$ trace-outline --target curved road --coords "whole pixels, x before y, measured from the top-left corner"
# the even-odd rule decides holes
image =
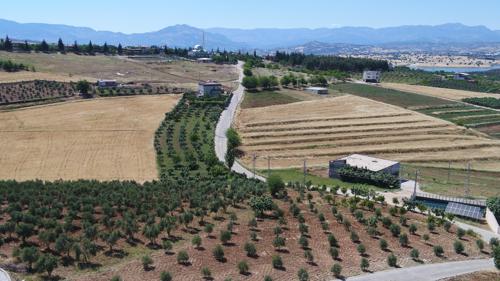
[[[11,281],[11,279],[8,273],[2,269],[0,267],[0,281]]]
[[[345,279],[348,281],[377,281],[381,280],[388,281],[405,281],[409,280],[428,281],[432,281],[478,271],[489,270],[494,270],[493,259],[481,259],[477,260],[462,261],[423,265],[405,268],[382,271],[371,274],[361,275]]]
[[[233,96],[231,100],[230,105],[222,112],[219,120],[216,127],[214,142],[215,142],[215,152],[217,157],[220,161],[225,162],[225,157],[227,150],[227,141],[226,132],[231,126],[235,116],[238,107],[243,99],[244,95],[244,88],[241,84],[243,77],[243,62],[239,61],[236,67],[239,74],[239,80],[238,78],[239,85],[237,89],[233,92]],[[266,179],[258,175],[255,175],[236,161],[235,161],[234,165],[230,168],[234,171],[241,174],[245,174],[249,178],[256,178],[262,181]]]

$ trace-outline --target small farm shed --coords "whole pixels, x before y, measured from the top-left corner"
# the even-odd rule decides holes
[[[101,88],[108,87],[114,87],[118,86],[118,84],[116,80],[98,80],[97,83],[98,87],[103,87]]]
[[[220,95],[223,91],[222,84],[212,81],[208,81],[206,82],[200,82],[198,86],[198,96],[215,96]]]
[[[329,161],[329,174],[330,178],[339,178],[337,171],[342,168],[346,166],[354,167],[359,168],[366,169],[373,172],[381,172],[393,175],[394,176],[399,177],[400,166],[399,162],[376,158],[364,155],[354,154],[349,156],[335,160]]]
[[[307,90],[306,91],[310,93],[322,95],[326,95],[330,92],[328,92],[328,88],[320,87],[309,87],[305,89]]]
[[[363,72],[363,80],[364,82],[373,83],[380,83],[381,79],[381,71],[372,71],[368,70]]]

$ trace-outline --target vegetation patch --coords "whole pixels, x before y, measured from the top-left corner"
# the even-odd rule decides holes
[[[484,97],[486,98],[469,98],[463,99],[463,101],[469,103],[482,106],[498,109],[500,109],[500,98]]]
[[[287,104],[301,101],[300,99],[284,94],[279,91],[263,91],[259,92],[247,92],[241,106],[242,109],[250,108],[265,107],[274,105]]]
[[[374,185],[379,187],[392,189],[396,189],[400,187],[400,183],[399,178],[386,173],[380,172],[373,172],[366,169],[359,168],[346,166],[346,167],[339,168],[337,172],[341,179],[348,182],[359,183]]]

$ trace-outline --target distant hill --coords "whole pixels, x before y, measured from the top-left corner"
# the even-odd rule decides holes
[[[494,31],[482,26],[467,26],[460,24],[445,24],[434,26],[404,26],[384,28],[352,27],[309,29],[256,29],[248,30],[240,29],[212,28],[207,30],[213,33],[217,33],[225,36],[231,40],[239,42],[244,42],[251,46],[259,48],[271,48],[284,47],[302,44],[308,42],[317,41],[332,44],[339,43],[367,45],[410,42],[447,43],[466,43],[489,42],[500,42],[500,31]]]
[[[29,23],[23,24],[12,21],[4,20],[0,19],[0,37],[7,35],[12,38],[19,40],[30,40],[54,42],[61,38],[67,43],[72,43],[76,41],[87,44],[91,39],[94,43],[101,44],[107,42],[108,44],[137,45],[168,45],[172,47],[189,47],[202,43],[203,30],[186,25],[178,25],[167,27],[158,31],[145,33],[127,34],[117,32],[99,31],[85,27],[77,27],[65,25],[34,23]],[[205,36],[207,48],[221,48],[236,49],[245,47],[245,44],[234,43],[223,35],[206,32]]]
[[[272,49],[303,45],[309,42],[321,42],[327,44],[369,45],[376,45],[394,43],[407,43],[411,44],[424,43],[442,44],[447,43],[485,43],[500,42],[500,31],[494,31],[482,26],[467,26],[460,24],[444,24],[435,26],[404,26],[384,28],[352,27],[308,29],[304,28],[286,29],[263,28],[259,29],[249,29],[213,28],[205,29],[206,47],[210,49],[218,48],[231,50],[240,49]],[[175,25],[157,31],[144,33],[126,34],[118,32],[100,31],[85,27],[78,27],[54,24],[28,23],[24,24],[6,20],[0,20],[0,37],[8,35],[12,38],[20,40],[46,40],[50,42],[56,42],[60,36],[65,42],[70,43],[76,40],[81,43],[86,43],[90,40],[101,45],[105,42],[112,44],[133,45],[165,45],[181,47],[188,47],[201,43],[204,30],[186,25]],[[342,48],[346,46],[338,45],[335,48]]]

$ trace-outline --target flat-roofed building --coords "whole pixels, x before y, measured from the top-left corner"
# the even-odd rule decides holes
[[[114,87],[118,86],[118,84],[116,80],[98,80],[97,82],[97,86],[102,88],[109,87]]]
[[[400,166],[399,162],[377,158],[372,157],[358,154],[354,154],[349,156],[335,160],[329,162],[329,176],[332,178],[339,178],[337,171],[342,168],[346,166],[354,167],[368,170],[374,172],[381,172],[393,175],[394,176],[399,177]]]
[[[364,82],[373,83],[380,83],[381,79],[381,71],[370,71],[368,70],[363,72],[363,80]]]
[[[222,94],[223,90],[222,84],[219,83],[214,81],[207,81],[205,82],[200,82],[198,85],[198,96],[218,96],[218,95]]]
[[[305,89],[305,90],[310,93],[322,95],[328,95],[328,88],[320,87],[309,87]]]

